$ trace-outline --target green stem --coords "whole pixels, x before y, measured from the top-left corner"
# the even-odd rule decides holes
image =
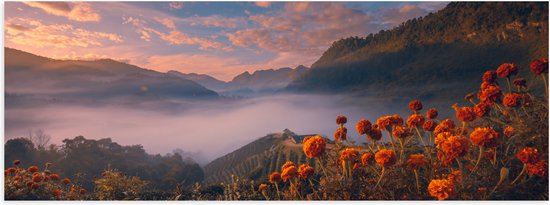
[[[416,182],[417,192],[420,193],[419,179],[417,169],[414,169],[415,178]]]
[[[469,174],[472,175],[476,171],[479,164],[482,158],[484,150],[483,146],[479,146],[480,150],[479,148],[479,153],[477,161],[471,173]]]
[[[509,89],[509,93],[512,93],[511,85],[510,81],[510,77],[505,78],[507,79],[507,84]]]
[[[527,166],[527,164],[524,164],[522,169],[519,175],[513,180],[511,184],[513,185],[518,179],[519,181],[519,178],[523,175],[526,170]]]
[[[375,190],[377,188],[383,178],[385,172],[385,168],[383,166],[382,169],[379,180],[378,181],[374,188]]]
[[[548,86],[546,82],[545,74],[542,74],[541,76],[542,78],[546,93],[546,94],[548,98],[549,93],[548,90]]]

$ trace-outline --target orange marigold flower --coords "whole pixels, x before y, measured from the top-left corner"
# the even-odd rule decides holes
[[[515,64],[509,63],[504,63],[498,67],[496,72],[498,78],[503,78],[510,77],[517,74],[518,72],[518,68]]]
[[[306,164],[302,164],[298,169],[298,173],[301,178],[305,180],[306,179],[310,178],[314,173],[314,168]]]
[[[446,119],[442,121],[441,121],[440,125],[441,124],[452,129],[454,129],[456,126],[454,121],[450,119]]]
[[[14,180],[20,180],[22,177],[20,175],[16,175],[14,178]]]
[[[543,74],[544,73],[548,73],[548,58],[540,58],[542,59],[537,59],[531,62],[530,67],[531,70],[534,74],[539,75]]]
[[[14,165],[16,166],[20,164],[20,160],[14,160],[13,162],[13,166]]]
[[[448,176],[448,180],[454,183],[458,183],[462,181],[462,172],[459,170],[454,170],[456,171],[452,171]]]
[[[278,172],[272,172],[269,178],[269,182],[272,183],[272,184],[281,182],[282,179],[280,173]]]
[[[429,163],[428,162],[423,154],[411,154],[413,155],[409,155],[407,162],[407,167],[411,169],[417,169],[421,167],[425,166]]]
[[[334,136],[335,141],[343,141],[347,140],[347,128],[345,127],[340,127],[335,131]]]
[[[263,191],[267,188],[267,185],[262,183],[263,184],[260,184],[258,188],[258,192],[262,192]]]
[[[52,189],[52,195],[57,198],[59,198],[60,197],[62,192],[58,189],[54,189],[53,191]]]
[[[54,180],[59,180],[60,178],[61,177],[57,174],[51,174],[50,177],[50,179],[56,181]]]
[[[395,164],[397,159],[396,155],[392,150],[384,149],[380,149],[375,155],[375,160],[379,166],[385,167],[389,167]]]
[[[490,71],[486,71],[483,75],[482,78],[483,82],[492,83],[490,84],[494,83],[497,77],[497,73],[495,71],[491,70]]]
[[[288,180],[297,176],[297,170],[295,166],[291,166],[289,167],[288,167],[282,171],[281,178],[282,178],[284,182],[288,181]]]
[[[481,90],[483,90],[489,87],[490,86],[495,86],[496,84],[496,83],[494,84],[486,82],[483,82],[480,86]],[[478,92],[478,96],[479,98],[479,94]]]
[[[452,136],[448,138],[442,143],[441,144],[441,148],[448,158],[450,160],[454,159],[458,157],[462,157],[466,155],[469,149],[469,147],[467,139],[463,137],[459,136]]]
[[[14,173],[18,170],[15,168],[11,167],[6,170],[10,173]]]
[[[370,121],[363,119],[356,124],[356,128],[357,132],[361,135],[364,135],[368,133],[371,129],[372,125]]]
[[[342,151],[340,158],[341,161],[355,161],[359,156],[359,151],[354,148],[347,148]]]
[[[284,162],[286,163],[282,165],[281,170],[283,170],[289,167],[294,166],[296,165],[291,161],[286,161],[288,162]]]
[[[337,116],[336,120],[336,124],[341,125],[347,123],[347,118],[344,116],[340,116],[342,115],[338,116]]]
[[[38,171],[39,170],[37,166],[30,166],[28,169],[29,172],[33,173]]]
[[[514,80],[513,83],[516,86],[520,88],[522,87],[526,87],[527,86],[526,84],[526,80],[523,78],[518,78]]]
[[[515,93],[510,93],[505,95],[503,101],[503,105],[506,107],[518,107],[521,105],[522,95]]]
[[[504,130],[504,135],[508,137],[513,136],[511,135],[515,134],[515,129],[511,126],[507,126]]]
[[[27,183],[26,181],[26,186],[30,189],[32,187],[33,183],[32,181],[28,181]]]
[[[477,117],[485,117],[490,112],[491,108],[489,104],[481,102],[482,103],[478,103],[480,104],[475,105],[473,110]]]
[[[434,132],[434,133],[436,136],[440,133],[445,132],[452,132],[456,125],[455,125],[454,121],[453,121],[449,119],[445,119],[435,127]]]
[[[444,200],[450,197],[454,196],[454,184],[452,181],[445,179],[439,180],[435,180],[435,179],[430,182],[428,187],[428,191],[431,196],[435,197],[439,200]]]
[[[434,130],[437,125],[437,123],[435,121],[431,120],[426,120],[422,126],[423,129],[427,131],[434,131]]]
[[[84,194],[87,192],[86,189],[82,188],[79,190],[79,194],[83,195]]]
[[[366,165],[370,165],[374,160],[374,155],[370,152],[366,152],[368,153],[364,153],[361,158],[362,164],[366,166]]]
[[[527,170],[526,168],[527,173],[529,176],[536,175],[542,177],[547,177],[548,169],[548,165],[545,160],[540,160],[539,162],[532,164],[527,164]]]
[[[40,186],[40,184],[36,183],[32,183],[31,188],[34,189],[38,189]]]
[[[303,143],[303,149],[306,156],[310,158],[314,158],[319,156],[323,154],[325,151],[326,147],[326,143],[325,139],[319,136],[314,136],[309,138],[308,139],[308,140]]]
[[[437,134],[434,140],[434,142],[437,146],[441,146],[442,143],[446,141],[446,140],[452,136],[453,136],[451,132],[442,132],[438,134]]]
[[[420,114],[413,114],[411,115],[410,115],[406,122],[407,126],[412,128],[413,127],[421,126],[423,125],[425,120],[423,116]]]
[[[495,103],[500,103],[502,100],[502,91],[498,86],[490,85],[478,92],[478,97],[481,102],[484,102],[489,104],[492,105]]]
[[[378,119],[376,123],[381,130],[388,130],[388,129],[392,124],[392,116],[383,116]]]
[[[521,150],[517,153],[517,158],[524,164],[533,164],[539,161],[539,154],[537,149],[530,147],[528,147]]]
[[[494,130],[495,129],[489,128],[485,128],[479,127],[474,129],[474,130],[470,135],[470,139],[472,143],[479,146],[483,146],[487,148],[491,148],[496,146],[498,138],[499,138],[499,133]]]
[[[461,107],[456,110],[456,117],[460,120],[464,122],[470,122],[474,120],[475,120],[476,116],[473,109],[470,107]]]
[[[408,128],[401,126],[395,126],[392,133],[394,138],[399,138],[403,139],[413,134],[408,130]]]
[[[429,119],[434,119],[438,116],[438,112],[436,108],[433,108],[429,109],[426,113],[426,117]]]
[[[398,126],[403,125],[404,121],[403,118],[396,114],[394,114],[391,118],[391,125],[394,126]]]
[[[423,108],[422,103],[420,100],[414,100],[410,102],[409,105],[409,109],[413,111],[418,111],[422,109]]]
[[[381,139],[382,138],[382,134],[381,130],[376,127],[372,126],[374,127],[370,130],[370,132],[367,136],[368,139],[372,141],[377,141]]]
[[[35,175],[32,177],[32,181],[37,183],[42,181],[43,179],[44,178],[40,175]]]
[[[65,184],[65,185],[70,183],[70,179],[68,178],[66,178],[62,180],[62,183]]]

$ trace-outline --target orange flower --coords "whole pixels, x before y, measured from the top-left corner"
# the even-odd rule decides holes
[[[516,75],[518,72],[518,68],[515,64],[509,63],[504,63],[498,67],[496,73],[497,73],[497,77],[500,78],[511,77],[512,75]]]
[[[20,180],[22,177],[21,176],[17,174],[16,176],[15,174],[14,180]]]
[[[359,156],[359,152],[354,148],[347,148],[342,151],[340,158],[341,161],[356,161]]]
[[[454,196],[454,184],[452,181],[445,179],[439,180],[435,180],[435,179],[430,182],[428,187],[428,191],[431,196],[435,197],[439,200],[444,200],[450,197]]]
[[[50,177],[50,179],[55,181],[60,179],[59,175],[57,174],[51,174]]]
[[[515,131],[513,127],[509,126],[507,126],[504,130],[504,135],[508,137],[513,136],[511,135],[515,134]]]
[[[426,120],[423,125],[422,128],[427,131],[434,131],[434,130],[437,125],[437,123],[431,120]]]
[[[43,179],[44,178],[40,175],[35,175],[32,177],[32,181],[37,183],[42,181]]]
[[[87,192],[86,189],[81,188],[79,191],[79,194],[83,195],[84,194]]]
[[[470,139],[472,143],[479,146],[483,146],[487,148],[491,148],[496,146],[499,135],[494,129],[490,128],[483,128],[479,127],[474,129],[474,130],[470,135]]]
[[[317,157],[321,155],[325,152],[326,147],[326,143],[325,139],[319,136],[308,137],[307,141],[303,142],[303,148],[305,155],[309,158],[313,158]]]
[[[426,117],[429,119],[434,119],[438,116],[438,112],[436,108],[433,108],[429,109],[426,113]]]
[[[38,167],[36,166],[30,166],[28,169],[29,172],[33,173],[38,171]]]
[[[378,119],[376,123],[381,130],[388,130],[389,128],[392,124],[392,116],[383,116]]]
[[[442,132],[438,134],[437,134],[434,140],[434,142],[439,148],[443,142],[444,143],[449,137],[453,136],[451,132]]]
[[[441,148],[446,155],[448,159],[448,160],[452,160],[458,157],[462,157],[466,155],[469,149],[469,147],[467,139],[463,137],[459,136],[452,136],[448,138],[442,143],[441,144]]]
[[[526,168],[527,173],[529,176],[536,175],[542,177],[547,177],[548,169],[548,165],[545,160],[540,160],[539,162],[532,164],[527,164],[527,170]]]
[[[18,170],[15,168],[11,167],[6,170],[10,173],[14,173]]]
[[[410,115],[406,122],[407,126],[411,128],[414,127],[421,126],[423,125],[425,120],[424,117],[420,114],[413,114],[411,115]]]
[[[513,83],[513,84],[519,88],[526,87],[526,80],[523,78],[518,78],[514,80]]]
[[[519,107],[521,104],[522,95],[515,93],[509,93],[504,96],[503,105],[506,107]]]
[[[403,139],[413,134],[406,128],[402,126],[395,126],[392,133],[394,138],[399,138]]]
[[[20,164],[20,160],[14,160],[13,162],[13,166],[14,165],[16,166]]]
[[[61,191],[58,189],[54,189],[53,191],[52,189],[52,194],[55,198],[59,198],[61,195]]]
[[[396,114],[392,115],[394,116],[391,116],[391,125],[394,126],[399,126],[403,125],[404,122],[403,118]]]
[[[410,102],[409,105],[409,109],[413,111],[418,111],[422,109],[423,108],[422,103],[420,100],[414,100]]]
[[[269,178],[269,182],[273,184],[281,182],[282,179],[280,173],[278,172],[272,172]]]
[[[363,154],[361,158],[362,164],[366,166],[366,165],[370,165],[373,161],[374,159],[374,155],[370,152],[366,152],[368,153]]]
[[[423,154],[411,154],[413,155],[409,155],[407,162],[407,167],[410,169],[417,169],[424,166],[428,164],[428,162]]]
[[[474,111],[477,117],[484,117],[490,112],[491,108],[489,104],[481,102],[481,103],[478,104],[474,106]]]
[[[290,166],[285,169],[283,169],[281,176],[284,182],[288,181],[288,180],[297,176],[297,170],[295,166]]]
[[[454,170],[456,171],[452,171],[448,176],[448,180],[454,183],[458,183],[462,181],[462,172],[459,170]]]
[[[539,154],[537,149],[531,147],[527,147],[519,151],[517,154],[518,159],[524,164],[533,164],[539,161]]]
[[[502,100],[502,91],[498,86],[490,85],[485,88],[481,90],[482,91],[478,93],[478,97],[481,102],[484,102],[490,104],[488,105],[492,105],[495,103],[500,103]]]
[[[357,132],[361,135],[365,135],[365,134],[369,133],[370,130],[372,125],[370,121],[363,119],[356,124],[356,128]]]
[[[392,150],[384,149],[380,149],[375,155],[375,160],[379,166],[385,167],[389,167],[395,164],[397,159],[396,155],[395,154]]]
[[[30,190],[32,188],[33,182],[32,181],[28,181],[27,183],[26,181],[26,185]]]
[[[66,178],[62,180],[62,183],[66,185],[70,183],[70,179],[68,178]]]
[[[34,189],[38,189],[40,186],[40,184],[36,183],[32,183],[31,188]]]
[[[340,125],[344,125],[343,124],[347,123],[347,118],[344,116],[337,116],[336,120],[336,124]]]
[[[335,141],[343,141],[347,140],[347,128],[343,127],[340,127],[335,131],[334,136]]]
[[[262,192],[263,191],[267,188],[267,185],[262,183],[263,184],[260,184],[258,188],[258,192]]]
[[[494,83],[497,77],[497,75],[495,71],[491,70],[490,71],[486,71],[483,75],[482,77],[483,81],[483,82],[492,83],[490,84]]]
[[[314,173],[314,169],[310,166],[306,164],[301,164],[298,170],[298,173],[301,178],[305,180],[306,179],[310,178]]]
[[[373,126],[371,130],[370,131],[369,135],[367,135],[367,138],[372,141],[377,141],[381,139],[382,135],[382,134],[381,130],[376,127]]]
[[[284,162],[286,163],[282,165],[281,170],[283,170],[289,167],[295,166],[295,164],[291,161],[286,161],[288,162]]]
[[[440,133],[445,132],[453,132],[453,130],[455,127],[454,121],[453,121],[449,119],[445,119],[435,127],[434,132],[434,133],[436,136]]]
[[[480,86],[481,90],[488,88],[489,86],[493,86],[498,85],[498,83],[492,84],[493,83],[483,82]],[[479,92],[478,95],[479,97]]]
[[[460,120],[464,122],[470,122],[474,120],[475,120],[476,116],[473,109],[470,107],[462,107],[457,109],[456,110],[456,117]]]
[[[548,58],[540,58],[542,59],[537,59],[531,62],[530,67],[531,70],[534,74],[539,75],[543,74],[544,73],[548,73]]]

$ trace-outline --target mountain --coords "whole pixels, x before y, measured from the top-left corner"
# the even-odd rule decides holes
[[[6,96],[23,95],[35,95],[53,97],[57,99],[74,100],[104,100],[116,98],[151,99],[174,98],[184,99],[207,98],[214,98],[218,96],[216,92],[210,90],[192,81],[166,74],[109,59],[104,59],[91,61],[71,60],[56,60],[35,55],[15,49],[5,48],[5,88]]]
[[[168,74],[196,82],[207,88],[215,91],[221,94],[227,95],[248,96],[252,96],[261,93],[269,93],[277,91],[287,86],[291,82],[301,76],[308,68],[302,65],[300,65],[293,69],[288,67],[284,68],[263,70],[258,70],[251,74],[247,71],[235,76],[230,82],[225,82],[208,75],[192,73],[183,73],[176,71],[169,71]]]
[[[445,95],[465,94],[465,89],[476,89],[475,82],[481,82],[480,74],[489,69],[496,69],[501,63],[510,62],[518,64],[523,71],[527,73],[529,62],[534,59],[548,56],[548,2],[451,2],[444,9],[426,16],[409,20],[390,30],[385,30],[363,37],[350,37],[336,41],[302,76],[291,83],[285,90],[296,92],[318,92],[322,93],[347,92],[377,92],[381,95],[409,95],[430,97],[435,93]]]
[[[262,180],[266,181],[270,174],[275,171],[280,171],[280,167],[287,161],[292,161],[297,164],[301,164],[306,163],[311,165],[315,165],[314,161],[308,158],[304,155],[301,143],[304,137],[309,135],[297,135],[286,128],[283,132],[279,133],[270,134],[254,141],[234,151],[211,162],[203,167],[205,175],[204,182],[208,183],[231,182],[231,175],[257,180]]]

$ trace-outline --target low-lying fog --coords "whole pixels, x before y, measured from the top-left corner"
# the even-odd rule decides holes
[[[361,99],[335,95],[275,95],[249,99],[182,102],[178,101],[144,104],[137,106],[110,105],[92,106],[73,103],[21,106],[6,106],[5,121],[5,140],[26,136],[29,129],[34,130],[41,129],[53,137],[50,143],[61,144],[61,140],[81,135],[90,139],[111,138],[116,142],[123,145],[141,144],[151,154],[166,154],[178,149],[193,153],[199,153],[196,160],[203,164],[232,151],[252,141],[269,133],[280,132],[286,128],[298,134],[319,134],[332,137],[334,131],[337,127],[335,120],[336,115],[344,115],[348,117],[348,138],[357,141],[365,141],[364,137],[359,137],[355,130],[355,123],[362,118],[375,122],[379,116],[397,113],[403,116],[408,116],[408,102],[395,102],[365,98]],[[425,108],[431,107],[428,103]]]

